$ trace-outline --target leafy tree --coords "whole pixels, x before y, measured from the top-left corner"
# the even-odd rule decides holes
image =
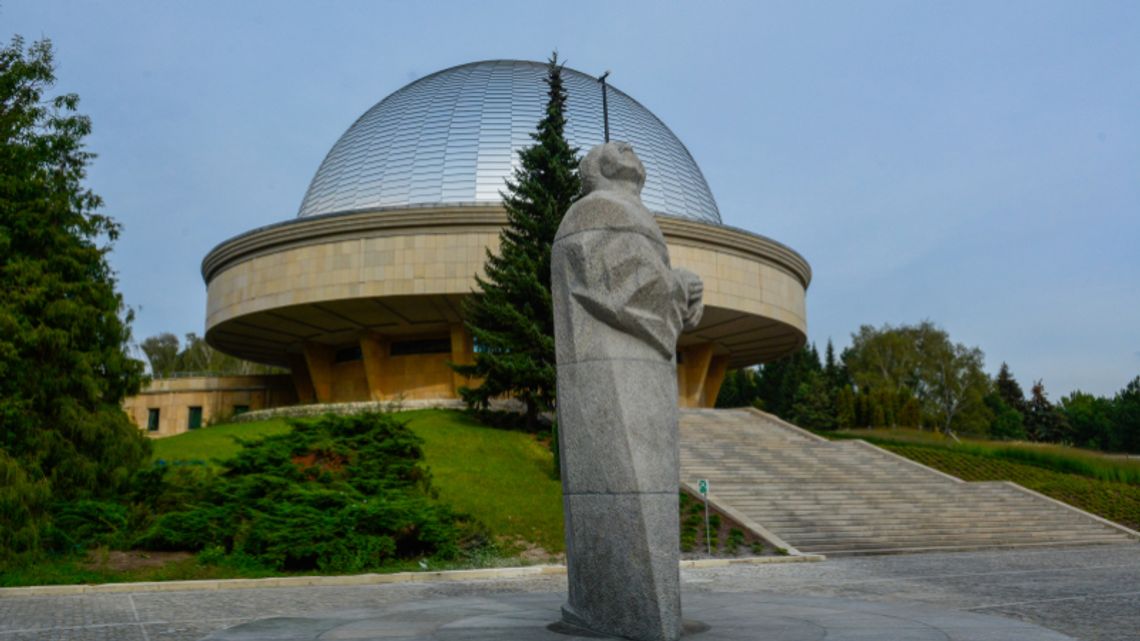
[[[177,374],[246,375],[280,373],[285,371],[280,368],[247,361],[224,353],[213,348],[202,338],[193,333],[186,334],[184,347],[180,345],[179,339],[171,333],[164,333],[147,338],[140,346],[150,362],[152,375],[161,378]]]
[[[836,424],[838,428],[843,429],[851,428],[858,425],[856,398],[850,386],[844,386],[839,389],[835,399],[835,406]]]
[[[904,394],[898,411],[896,414],[896,420],[898,424],[905,427],[920,428],[922,424],[922,410],[921,405],[917,399],[908,394]]]
[[[946,332],[927,320],[917,325],[875,328],[865,324],[852,338],[852,346],[844,352],[843,359],[851,378],[867,407],[856,418],[864,425],[896,425],[901,411],[910,398],[916,399],[921,409],[920,416],[946,430],[981,432],[986,430],[992,417],[983,400],[989,389],[990,381],[982,370],[983,354],[979,349],[953,343]],[[914,418],[914,411],[907,409],[908,421]]]
[[[943,430],[948,433],[953,428],[972,433],[983,433],[987,431],[992,417],[982,400],[989,389],[989,381],[983,370],[983,354],[979,348],[968,348],[961,344],[951,344],[948,338],[944,341],[939,341],[929,345],[924,358],[924,376],[928,381],[929,403]]]
[[[881,389],[895,394],[907,388],[917,397],[924,398],[926,392],[922,375],[923,346],[930,342],[925,336],[940,331],[927,320],[917,326],[903,326],[896,328],[888,325],[878,328],[868,325],[861,326],[858,332],[852,335],[852,344],[844,354],[844,360],[853,382],[860,389]]]
[[[82,184],[93,154],[85,150],[83,140],[92,128],[88,118],[76,113],[78,97],[71,93],[48,99],[43,95],[54,83],[52,48],[46,39],[26,47],[19,36],[0,50],[0,292],[0,461],[6,489],[4,504],[23,504],[22,517],[0,509],[0,528],[10,552],[34,551],[40,542],[34,531],[44,523],[39,506],[49,493],[56,500],[114,494],[149,455],[149,443],[120,408],[121,399],[139,389],[143,365],[128,355],[130,313],[125,307],[105,257],[119,232],[118,224],[97,212],[102,200]],[[7,496],[18,487],[28,490],[19,496]]]
[[[180,344],[178,339],[173,333],[163,333],[147,338],[139,345],[150,363],[152,375],[159,378],[168,377],[176,370]]]
[[[212,347],[202,338],[192,332],[185,335],[185,344],[176,359],[174,372],[197,373],[208,373],[216,375],[245,375],[283,373],[283,369],[238,358],[217,350]]]
[[[1122,450],[1121,434],[1116,428],[1113,415],[1114,405],[1113,399],[1098,397],[1080,391],[1076,391],[1061,399],[1059,407],[1072,430],[1072,437],[1075,443],[1080,446],[1108,451],[1118,451]]]
[[[985,397],[984,401],[994,418],[990,425],[989,436],[994,439],[1003,440],[1022,440],[1026,439],[1023,414],[1007,404],[1002,395],[995,390]]]
[[[477,277],[478,291],[465,306],[467,325],[477,344],[474,364],[453,366],[458,373],[481,380],[479,387],[460,389],[464,399],[470,406],[486,407],[492,398],[511,395],[525,403],[528,425],[534,426],[539,412],[551,408],[555,397],[555,363],[550,275],[550,254],[555,235],[563,216],[580,191],[577,150],[569,145],[564,137],[566,94],[562,78],[562,68],[555,53],[549,58],[547,75],[548,97],[545,113],[532,137],[535,143],[519,152],[519,164],[502,197],[509,221],[501,232],[498,255],[488,251],[485,267],[486,278]]]

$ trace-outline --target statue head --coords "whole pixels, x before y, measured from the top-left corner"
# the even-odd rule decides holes
[[[599,190],[616,190],[639,195],[646,178],[645,168],[629,143],[623,142],[608,142],[592,148],[582,160],[579,167],[583,195]]]

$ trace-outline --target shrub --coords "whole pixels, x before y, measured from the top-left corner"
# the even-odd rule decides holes
[[[170,510],[157,519],[135,542],[144,548],[205,550],[204,562],[217,562],[219,548],[230,556],[243,556],[275,570],[353,572],[379,567],[398,558],[432,557],[453,560],[467,547],[485,545],[489,539],[482,527],[432,500],[430,473],[423,465],[419,439],[392,415],[368,413],[352,416],[326,416],[314,422],[292,422],[293,431],[247,444],[235,457],[222,463],[222,472],[216,474],[203,470],[183,474],[205,474],[198,486],[179,498],[165,497]]]
[[[734,555],[745,542],[745,536],[743,531],[737,528],[731,528],[729,531],[726,544],[727,550]]]
[[[51,511],[53,516],[47,539],[49,548],[60,552],[77,552],[96,547],[121,547],[129,538],[129,508],[122,503],[94,500],[77,500],[54,504]]]

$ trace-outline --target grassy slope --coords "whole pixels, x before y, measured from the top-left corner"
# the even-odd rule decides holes
[[[880,429],[847,430],[830,434],[834,438],[861,438],[873,442],[879,442],[946,447],[991,458],[997,458],[1106,481],[1115,481],[1140,485],[1140,459],[1123,457],[1085,449],[1053,444],[983,440],[966,438],[956,442],[941,433],[904,428]]]
[[[241,448],[236,438],[252,440],[265,436],[287,432],[290,428],[284,419],[272,419],[265,421],[216,425],[188,432],[178,435],[155,440],[152,460],[170,463],[185,462],[206,462],[228,458],[236,454]]]
[[[834,438],[862,438],[893,452],[968,481],[984,481],[1007,480],[1134,529],[1140,529],[1140,467],[1137,462],[1064,446],[970,440],[960,444],[936,434],[905,429],[883,430],[860,430],[828,435]]]
[[[475,516],[497,534],[536,543],[549,552],[561,552],[564,546],[562,527],[562,482],[550,476],[554,464],[550,450],[529,434],[500,430],[482,426],[460,412],[445,410],[420,410],[406,413],[413,431],[424,440],[424,456],[432,471],[432,484],[439,492],[439,498],[461,511]]]
[[[400,413],[413,431],[424,440],[425,460],[433,473],[433,483],[441,500],[485,523],[495,534],[536,544],[552,553],[562,552],[564,546],[561,506],[561,483],[551,477],[552,456],[548,448],[528,434],[484,427],[460,412],[447,410],[419,410]],[[154,459],[168,462],[223,459],[236,453],[240,447],[233,437],[250,439],[286,431],[289,425],[283,420],[266,421],[214,426],[155,441]]]

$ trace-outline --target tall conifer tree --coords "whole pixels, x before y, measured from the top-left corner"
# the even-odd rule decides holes
[[[84,149],[83,139],[90,131],[90,120],[75,112],[79,100],[73,93],[50,99],[43,95],[55,82],[50,42],[43,40],[26,48],[18,36],[0,50],[0,458],[0,554],[34,551],[40,547],[40,527],[44,521],[43,502],[114,495],[149,455],[150,445],[119,406],[123,398],[139,389],[143,365],[128,355],[130,313],[125,309],[106,255],[120,228],[113,220],[97,212],[102,200],[82,184],[92,155]]]
[[[550,274],[550,257],[553,241],[562,218],[580,191],[577,150],[569,145],[564,136],[566,95],[561,70],[556,51],[549,60],[546,80],[548,98],[545,113],[532,137],[535,143],[519,152],[519,165],[502,196],[509,221],[500,234],[499,253],[487,252],[486,278],[477,278],[478,290],[465,307],[466,323],[476,342],[475,362],[470,365],[452,365],[460,374],[482,380],[478,387],[460,389],[464,399],[471,406],[486,407],[491,398],[510,395],[526,404],[528,425],[534,426],[538,413],[552,407],[555,396],[555,361]]]
[[[998,394],[1005,403],[1018,412],[1023,415],[1028,411],[1027,402],[1023,390],[1012,374],[1007,363],[1003,362],[1001,366],[997,377],[995,381],[995,387]]]

